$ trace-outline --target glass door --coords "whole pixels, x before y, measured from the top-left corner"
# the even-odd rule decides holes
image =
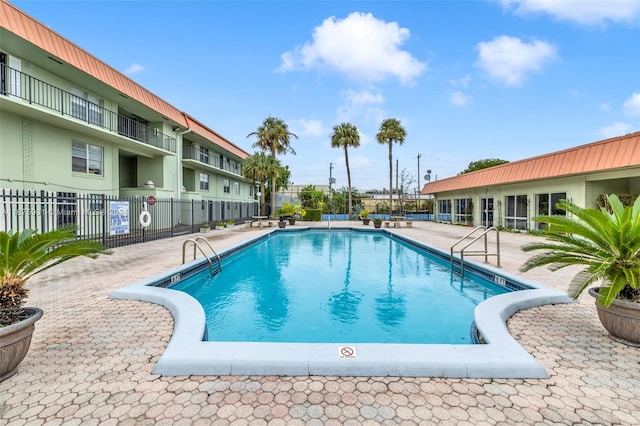
[[[494,216],[494,201],[493,197],[482,197],[481,200],[481,225],[487,227],[493,226]]]

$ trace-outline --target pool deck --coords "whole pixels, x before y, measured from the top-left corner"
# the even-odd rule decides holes
[[[365,424],[638,424],[640,417],[640,349],[613,342],[599,323],[592,298],[585,293],[576,303],[541,306],[520,311],[508,320],[508,327],[515,339],[544,366],[549,379],[471,379],[311,376],[190,376],[164,377],[151,373],[171,338],[174,322],[167,308],[148,302],[107,299],[111,291],[180,266],[183,242],[194,235],[186,236],[115,249],[113,254],[93,260],[75,259],[31,279],[28,305],[41,307],[46,313],[37,324],[31,347],[17,374],[0,384],[0,425],[41,424],[129,424],[133,425],[216,424],[316,424],[320,425]],[[529,255],[520,251],[521,244],[539,239],[530,235],[501,233],[503,270],[559,290],[565,290],[573,271],[565,270],[552,273],[543,267],[523,274],[517,270]],[[413,221],[413,227],[389,229],[445,251],[470,228]],[[209,232],[206,236],[217,250],[232,246],[269,229],[249,228]]]

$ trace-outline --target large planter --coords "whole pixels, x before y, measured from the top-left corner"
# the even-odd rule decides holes
[[[279,228],[286,228],[287,222],[285,221],[280,221],[278,222]]]
[[[364,218],[362,219],[363,225],[369,225],[370,219],[368,218]]]
[[[35,328],[35,322],[39,320],[43,315],[43,311],[38,308],[23,308],[24,315],[24,319],[17,323],[4,327],[0,328],[0,382],[10,377],[16,373],[19,365],[25,357],[29,349],[33,332]]]
[[[588,293],[596,299],[596,305],[598,316],[603,326],[610,334],[613,339],[632,346],[640,346],[640,303],[622,300],[618,299],[614,299],[610,307],[606,307],[597,303],[598,294],[599,288],[591,288]]]
[[[295,225],[296,219],[295,217],[292,217],[288,218],[289,225]]]

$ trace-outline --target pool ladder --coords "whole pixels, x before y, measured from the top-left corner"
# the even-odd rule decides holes
[[[500,267],[500,249],[499,230],[495,227],[478,226],[457,241],[450,249],[451,269],[455,272],[454,261],[454,248],[468,238],[481,229],[483,232],[459,250],[460,254],[460,275],[464,278],[464,258],[465,254],[468,256],[485,256],[485,263],[488,263],[488,256],[496,256],[497,267]],[[496,234],[496,253],[488,253],[488,246],[487,235],[494,230]],[[465,251],[465,250],[481,238],[484,238],[484,250]]]
[[[182,253],[182,264],[186,263],[185,262],[185,253],[186,247],[189,242],[193,243],[193,259],[196,260],[196,248],[204,255],[208,262],[211,276],[215,275],[221,271],[221,261],[220,257],[213,248],[210,244],[208,240],[202,237],[198,237],[195,239],[190,239],[186,240],[183,244]],[[204,241],[214,255],[217,261],[215,268],[211,259],[203,250],[198,241]]]

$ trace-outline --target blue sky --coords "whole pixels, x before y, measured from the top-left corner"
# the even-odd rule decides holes
[[[247,138],[268,116],[281,117],[300,138],[291,142],[298,155],[283,155],[280,160],[290,167],[294,184],[327,184],[331,162],[337,188],[348,186],[343,151],[329,147],[332,127],[346,121],[356,125],[361,133],[361,147],[349,151],[353,185],[360,190],[388,188],[388,150],[374,139],[384,118],[398,118],[408,132],[404,145],[393,145],[394,166],[417,188],[419,153],[421,186],[427,169],[439,179],[456,175],[472,161],[491,157],[514,161],[640,130],[640,0],[617,0],[328,1],[38,1],[13,1],[19,8],[176,107],[183,110],[251,154],[254,138]]]

